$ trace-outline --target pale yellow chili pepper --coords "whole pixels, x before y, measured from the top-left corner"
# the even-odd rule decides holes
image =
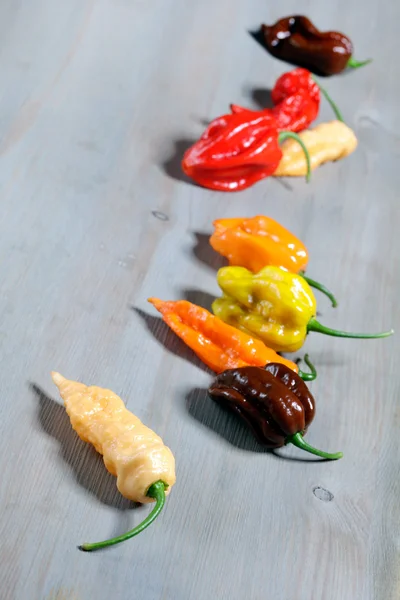
[[[52,372],[52,379],[58,388],[73,428],[83,441],[91,443],[103,457],[105,466],[110,473],[117,477],[117,486],[122,495],[133,501],[143,503],[156,502],[156,506],[150,515],[139,525],[127,533],[112,539],[93,544],[83,544],[80,548],[87,551],[94,550],[123,541],[138,534],[152,522],[162,509],[166,496],[175,482],[175,461],[172,452],[163,443],[162,439],[144,424],[126,408],[124,403],[113,391],[95,386],[87,386],[81,383],[68,380],[58,373]]]
[[[312,129],[304,131],[298,134],[307,148],[310,156],[311,171],[326,162],[340,160],[351,153],[357,148],[357,140],[354,133],[345,123],[336,120],[330,122],[321,124]],[[274,172],[273,176],[304,176],[307,172],[307,165],[304,153],[299,144],[292,139],[288,139],[281,146],[283,156],[276,171]]]

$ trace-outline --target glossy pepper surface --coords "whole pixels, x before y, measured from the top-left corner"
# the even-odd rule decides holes
[[[257,272],[267,265],[281,266],[290,271],[297,272],[304,270],[308,263],[308,253],[304,244],[280,224],[270,217],[259,215],[252,218],[235,218],[221,219],[213,221],[214,231],[210,239],[211,247],[229,260],[230,265],[245,267],[253,272]]]
[[[350,39],[342,33],[334,31],[320,32],[306,16],[296,15],[280,19],[273,26],[262,25],[262,31],[266,48],[274,56],[282,60],[302,66],[318,74],[327,75],[338,74],[348,67],[356,68],[364,65],[371,61],[356,61],[353,57],[353,45]]]
[[[336,297],[322,284],[306,276],[303,272],[308,264],[308,252],[304,244],[285,228],[274,220],[265,216],[258,216],[251,218],[237,218],[214,220],[214,231],[210,239],[210,244],[215,250],[228,259],[231,266],[242,266],[253,272],[257,272],[267,265],[279,266],[295,273],[301,272],[302,277],[313,287],[317,288],[331,300],[332,306],[337,307]]]
[[[226,371],[218,376],[209,389],[210,396],[225,408],[238,414],[249,426],[259,443],[269,448],[278,448],[291,443],[306,451],[326,459],[337,459],[342,457],[342,453],[329,454],[310,446],[303,438],[315,414],[315,403],[314,398],[301,378],[284,365],[271,363],[264,369],[256,367],[246,367]]]
[[[271,98],[275,106],[272,111],[277,120],[279,129],[299,132],[309,127],[312,122],[317,118],[319,112],[320,102],[320,88],[307,69],[297,68],[280,76],[276,82],[271,92]]]
[[[113,391],[94,386],[87,386],[81,383],[68,380],[58,373],[52,373],[52,377],[59,390],[62,397],[73,428],[83,441],[91,443],[99,453],[103,455],[104,463],[108,471],[117,478],[117,486],[122,495],[133,501],[143,503],[157,502],[154,510],[142,523],[122,536],[93,544],[83,544],[80,548],[86,551],[95,550],[124,541],[143,531],[158,515],[163,507],[167,495],[175,482],[175,461],[171,450],[165,446],[161,438],[145,425],[125,407],[124,402]]]
[[[273,116],[276,120],[278,130],[281,131],[287,130],[297,132],[307,128],[318,116],[320,104],[320,88],[307,69],[297,68],[280,76],[276,82],[271,92],[271,99],[275,106],[272,108],[267,108],[262,111],[249,111],[255,113],[260,112],[264,112]],[[231,108],[232,112],[237,113],[248,111],[247,109],[232,103]]]
[[[213,302],[212,308],[215,315],[226,322],[249,334],[259,338],[273,350],[283,352],[293,352],[301,348],[308,332],[315,331],[336,337],[367,338],[388,337],[393,331],[374,334],[366,334],[350,333],[331,329],[319,323],[316,319],[316,300],[310,287],[303,277],[274,266],[267,266],[255,274],[242,267],[224,267],[218,271],[217,281],[224,294]]]
[[[297,136],[292,132],[279,132],[275,118],[270,114],[259,112],[244,111],[225,115],[214,120],[195,144],[185,152],[182,162],[182,168],[185,173],[200,185],[212,189],[222,191],[240,191],[267,177],[271,176],[276,170],[282,157],[282,153],[279,143],[289,137]],[[308,156],[307,149],[303,145],[304,152]]]
[[[285,364],[291,371],[299,372],[301,377],[306,380],[314,380],[317,374],[307,359],[307,363],[312,369],[312,373],[304,373],[300,371],[295,363],[278,355],[272,350],[266,347],[263,342],[225,323],[203,308],[184,300],[174,301],[165,301],[155,298],[149,298],[149,302],[160,312],[164,321],[195,353],[210,369],[219,374],[227,369],[245,366],[264,366],[271,362]]]

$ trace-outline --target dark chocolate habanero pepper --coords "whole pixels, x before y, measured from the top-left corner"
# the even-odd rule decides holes
[[[272,55],[284,61],[304,67],[317,74],[326,75],[334,75],[343,71],[347,68],[357,68],[368,64],[372,60],[358,61],[353,58],[353,45],[350,39],[342,33],[334,31],[320,32],[307,17],[300,15],[295,15],[280,19],[275,24],[270,26],[263,24],[261,28],[266,48]]]
[[[302,438],[315,415],[315,401],[303,380],[297,374],[284,364],[276,363],[270,363],[264,368],[250,366],[228,370],[218,375],[215,381],[209,388],[209,395],[222,406],[234,412],[243,418],[252,431],[259,443],[269,448],[278,448],[291,443],[303,450],[326,459],[335,460],[343,457],[341,452],[331,454],[312,447]]]

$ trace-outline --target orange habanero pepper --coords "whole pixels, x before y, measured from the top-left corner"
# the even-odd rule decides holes
[[[213,221],[214,231],[210,239],[210,243],[214,250],[226,258],[231,266],[241,266],[255,273],[259,272],[264,266],[279,266],[290,272],[298,273],[313,287],[319,290],[330,298],[333,307],[337,306],[337,301],[331,292],[323,285],[316,281],[305,276],[304,271],[308,263],[308,251],[303,243],[284,227],[270,217],[258,215],[252,218],[235,218],[221,219]]]

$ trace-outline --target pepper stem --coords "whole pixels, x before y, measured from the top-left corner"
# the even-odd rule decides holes
[[[286,444],[291,443],[301,449],[314,455],[330,460],[336,460],[342,458],[343,454],[342,452],[333,453],[333,454],[325,452],[315,448],[307,443],[304,439],[301,433],[297,433],[288,437],[285,442]]]
[[[307,167],[306,180],[308,182],[310,181],[311,173],[311,165],[310,158],[308,150],[303,141],[299,135],[293,132],[289,131],[284,131],[279,133],[278,139],[279,143],[285,141],[286,139],[291,138],[295,140],[299,143],[302,148],[305,155],[306,163]]]
[[[363,61],[358,61],[352,57],[350,57],[347,63],[347,67],[355,69],[366,65],[372,62],[372,59],[368,59]]]
[[[337,307],[338,303],[333,293],[324,285],[310,278],[303,273],[305,272],[300,272],[301,277],[312,287],[318,290],[329,298],[333,307]]]
[[[312,76],[312,77],[317,84],[321,92],[330,105],[338,121],[344,122],[344,120],[340,111],[337,105],[333,100],[329,94],[325,89],[315,77],[316,76]]]
[[[93,543],[86,543],[79,546],[79,549],[85,551],[93,551],[123,542],[135,536],[140,533],[150,525],[157,517],[160,513],[165,503],[165,490],[167,486],[163,481],[157,481],[148,489],[147,496],[156,499],[156,504],[153,510],[144,521],[131,530],[119,536],[101,542]]]
[[[310,369],[311,372],[307,373],[299,369],[298,374],[303,380],[304,381],[311,381],[315,380],[317,376],[317,372],[315,366],[311,362],[307,353],[304,358],[304,361]]]
[[[336,337],[349,338],[372,339],[390,337],[394,332],[393,328],[389,331],[378,333],[369,334],[357,333],[353,333],[336,330],[327,327],[318,322],[313,316],[309,321],[307,325],[307,332],[313,331],[332,336]]]

